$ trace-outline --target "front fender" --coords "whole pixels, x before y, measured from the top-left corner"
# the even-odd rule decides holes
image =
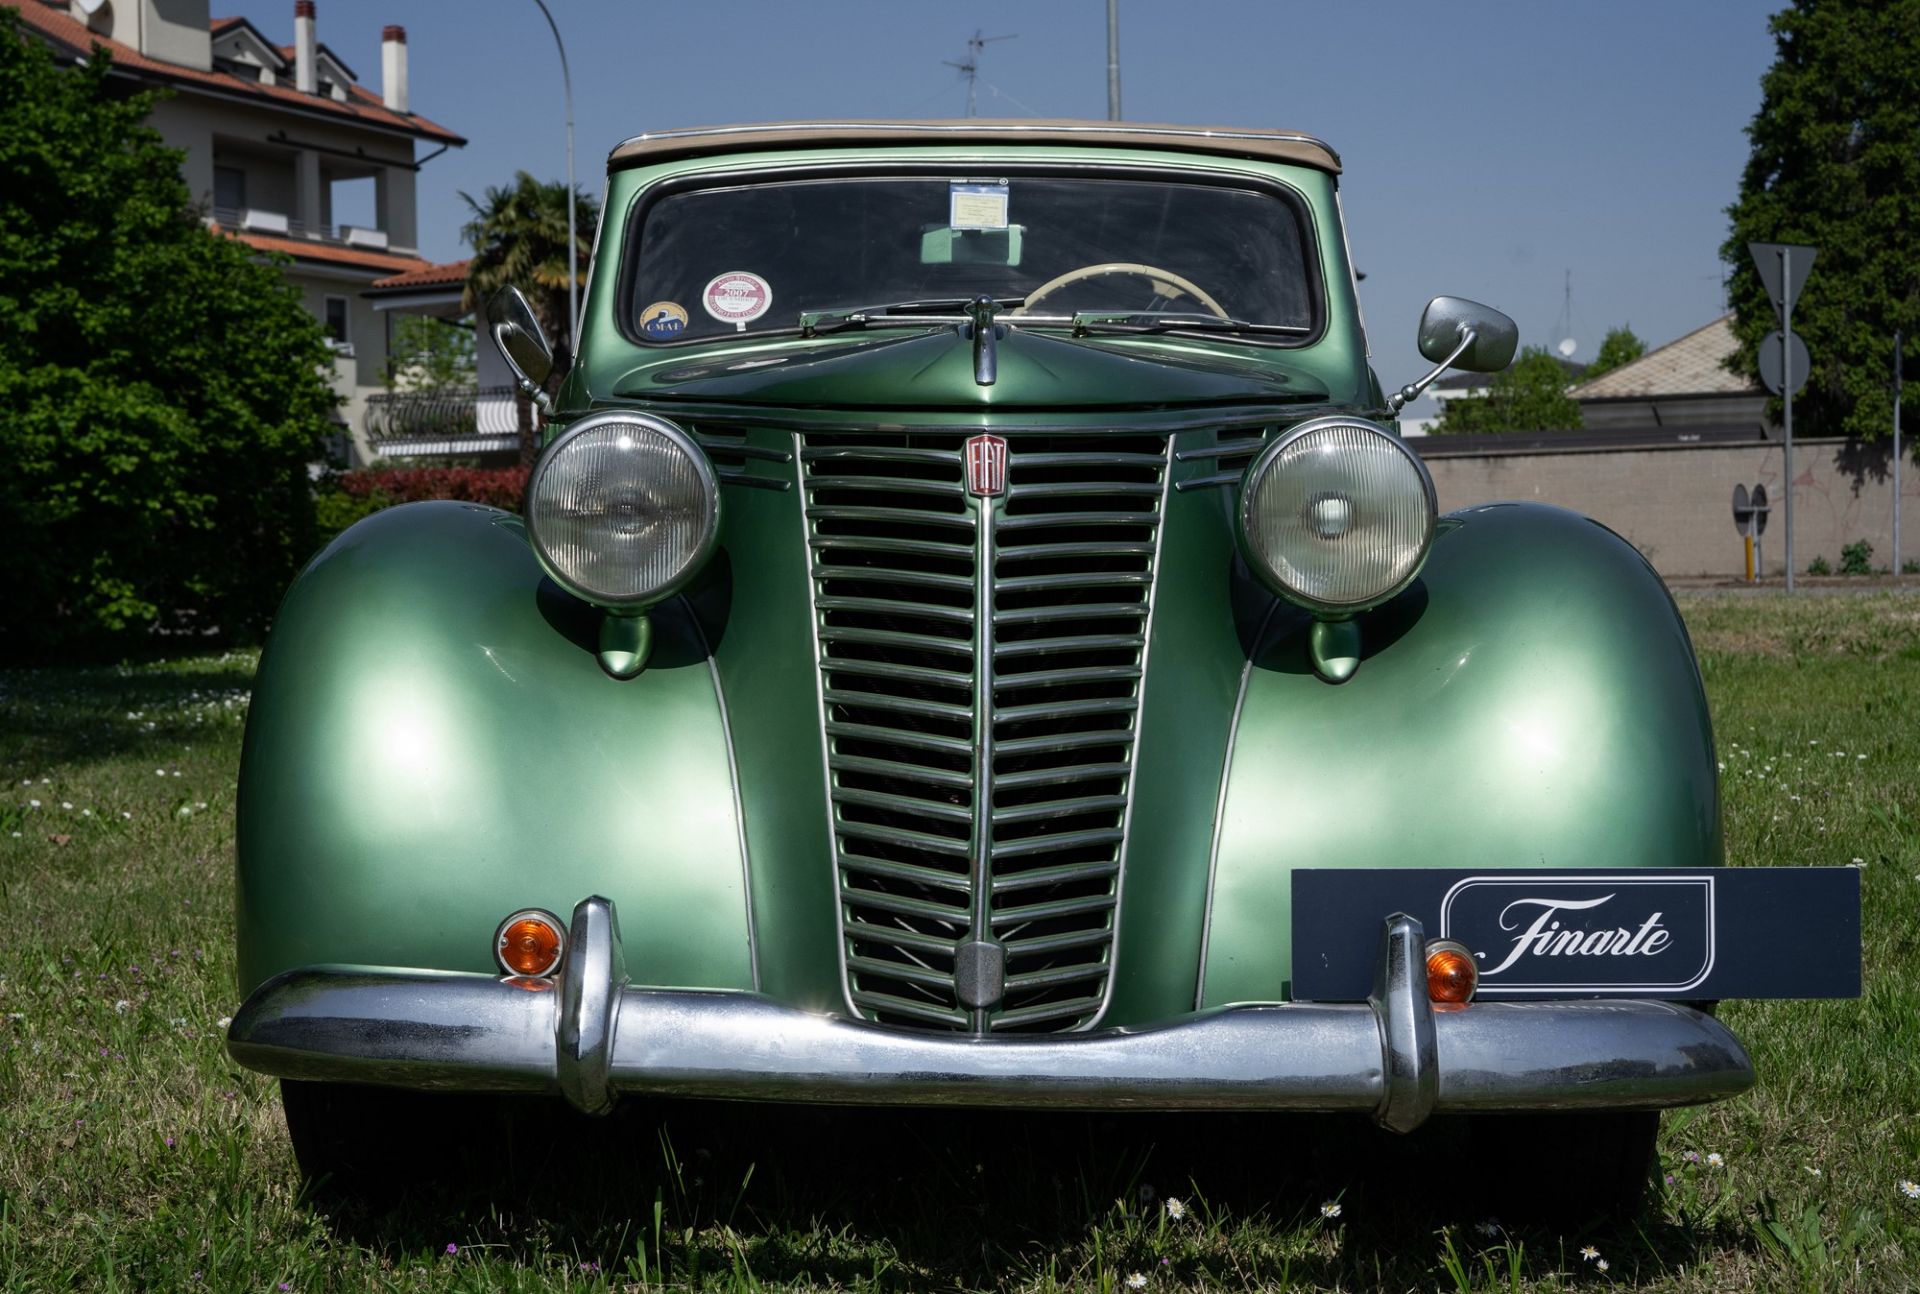
[[[653,658],[639,677],[618,682],[598,668],[597,614],[544,579],[516,516],[476,505],[445,502],[396,506],[356,524],[316,558],[289,591],[256,677],[240,772],[237,843],[239,976],[243,994],[286,968],[329,962],[491,972],[493,930],[515,908],[540,906],[564,916],[584,894],[603,894],[617,902],[630,973],[640,983],[752,989],[755,985],[740,834],[725,722],[706,643],[688,603],[678,598],[656,609]]]
[[[1331,686],[1313,673],[1306,646],[1311,619],[1281,605],[1267,620],[1246,674],[1217,828],[1199,998],[1201,1006],[1282,998],[1290,988],[1291,871],[1297,867],[1703,867],[1723,861],[1714,748],[1699,670],[1680,616],[1660,579],[1631,545],[1596,522],[1554,507],[1509,502],[1467,509],[1445,519],[1421,579],[1404,595],[1361,620],[1365,658],[1349,682]]]

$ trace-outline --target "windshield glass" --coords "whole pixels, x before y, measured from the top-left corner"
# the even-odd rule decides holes
[[[633,236],[627,327],[643,343],[665,343],[795,327],[800,313],[981,296],[1025,299],[1027,309],[1048,315],[1100,311],[1199,313],[1309,331],[1315,315],[1302,216],[1293,202],[1272,191],[1192,182],[1081,177],[948,178],[894,176],[756,182],[672,193],[647,206]]]

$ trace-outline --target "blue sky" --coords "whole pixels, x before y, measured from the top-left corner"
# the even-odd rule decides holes
[[[1721,312],[1720,245],[1746,153],[1745,135],[1774,46],[1765,24],[1779,0],[1410,3],[1321,4],[1204,0],[1175,5],[1120,0],[1123,110],[1129,120],[1287,127],[1326,138],[1344,157],[1343,194],[1381,380],[1397,386],[1422,366],[1413,341],[1421,306],[1439,292],[1474,297],[1514,315],[1528,344],[1559,341],[1565,275],[1571,271],[1575,359],[1590,359],[1607,327],[1628,322],[1650,344],[1672,340]],[[966,86],[942,61],[962,59],[970,34],[1015,36],[986,46],[978,89],[980,115],[1105,116],[1105,0],[977,0],[963,7],[908,0],[713,1],[671,4],[616,0],[549,0],[569,49],[574,84],[578,180],[597,194],[607,151],[625,136],[656,127],[827,116],[962,116]],[[422,252],[437,261],[460,258],[461,190],[477,193],[523,169],[553,180],[565,175],[559,65],[546,24],[531,0],[413,3],[396,0],[319,0],[319,35],[377,90],[380,26],[397,21],[409,28],[412,107],[473,141],[429,163],[420,175]],[[239,8],[274,39],[291,40],[291,0],[283,14],[252,4]]]

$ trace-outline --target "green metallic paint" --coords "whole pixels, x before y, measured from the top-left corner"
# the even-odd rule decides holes
[[[257,681],[241,782],[239,861],[242,989],[293,966],[329,961],[488,971],[494,925],[514,907],[565,911],[595,892],[617,902],[635,983],[759,989],[807,1009],[846,1010],[797,432],[815,427],[1174,432],[1174,450],[1208,449],[1219,426],[1282,426],[1330,411],[1381,417],[1381,387],[1368,367],[1329,174],[1274,164],[1104,148],[864,148],[744,155],[623,171],[611,177],[578,360],[559,392],[556,428],[596,408],[646,408],[698,433],[741,435],[757,455],[732,471],[785,490],[725,484],[716,554],[685,592],[651,611],[652,652],[635,677],[613,679],[601,665],[601,615],[544,580],[517,520],[465,504],[412,505],[374,515],[329,546],[291,590]],[[1281,998],[1287,993],[1289,868],[1299,865],[1702,865],[1721,857],[1710,734],[1690,646],[1664,588],[1631,547],[1589,521],[1531,504],[1477,508],[1443,521],[1425,574],[1393,602],[1355,618],[1358,669],[1338,688],[1315,671],[1311,615],[1275,599],[1235,557],[1234,487],[1166,491],[1106,1027],[1143,1023],[1206,1005]],[[620,335],[619,257],[630,212],[649,185],[673,176],[784,171],[801,162],[945,161],[967,175],[998,162],[1104,163],[1255,175],[1293,186],[1309,206],[1320,256],[1325,332],[1306,347],[1253,346],[1209,338],[1009,336],[993,388],[973,382],[969,346],[948,330],[820,339],[752,337],[643,348]],[[1174,484],[1214,476],[1221,464],[1204,456],[1172,463]]]
[[[1352,676],[1360,661],[1362,650],[1361,634],[1357,623],[1350,618],[1338,620],[1316,619],[1309,634],[1309,654],[1317,673],[1328,682],[1343,683]]]
[[[1102,1024],[1118,1025],[1163,1019],[1191,1008],[1205,917],[1206,865],[1220,778],[1244,657],[1236,634],[1230,590],[1234,545],[1230,520],[1231,488],[1167,491],[1139,718],[1111,997]],[[1175,464],[1174,482],[1208,475],[1215,465],[1205,460]],[[1209,434],[1176,438],[1176,449],[1198,448],[1212,441]]]
[[[1278,362],[1261,368],[1223,358],[1202,360],[1165,352],[1142,355],[1095,343],[1008,328],[999,345],[998,377],[991,386],[975,381],[972,342],[951,325],[924,332],[910,332],[860,347],[834,345],[817,359],[798,349],[789,362],[734,371],[734,365],[652,366],[615,384],[619,396],[656,400],[685,399],[746,402],[780,408],[910,408],[1001,407],[1042,408],[1161,407],[1271,400],[1325,400],[1328,391],[1316,379],[1291,374]]]
[[[1307,656],[1311,617],[1282,603],[1274,611],[1248,679],[1226,791],[1214,880],[1201,1006],[1280,998],[1289,982],[1290,867],[1702,867],[1722,862],[1715,760],[1702,684],[1681,619],[1661,581],[1633,547],[1600,525],[1570,512],[1535,504],[1494,504],[1454,513],[1442,527],[1422,577],[1396,600],[1358,618],[1365,658],[1349,682],[1334,688],[1316,676]]]
[[[846,1010],[840,970],[836,880],[832,853],[823,740],[820,723],[808,546],[793,436],[757,427],[746,434],[749,446],[795,455],[788,465],[764,465],[796,482],[786,491],[725,486],[718,559],[727,567],[731,596],[706,627],[729,713],[743,806],[758,957],[763,991],[788,1002],[817,1010]]]
[[[607,613],[602,616],[598,636],[597,655],[602,668],[610,676],[617,679],[632,678],[643,670],[651,653],[653,638],[652,620],[646,613],[623,615]]]
[[[476,505],[433,503],[402,506],[370,516],[331,544],[298,579],[284,604],[255,682],[239,782],[238,869],[241,988],[249,990],[279,970],[315,963],[362,963],[490,972],[496,924],[521,906],[568,913],[583,895],[603,893],[618,903],[631,971],[645,983],[751,987],[752,970],[728,759],[705,648],[683,600],[655,609],[656,641],[649,669],[629,681],[609,679],[596,662],[597,613],[544,580],[516,517]]]

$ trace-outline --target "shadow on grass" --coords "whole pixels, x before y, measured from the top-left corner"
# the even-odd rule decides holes
[[[42,769],[121,756],[178,750],[181,737],[206,730],[204,722],[225,699],[250,689],[255,666],[249,658],[229,668],[160,669],[0,670],[0,758],[21,768]]]
[[[1485,1252],[1507,1271],[1507,1242],[1518,1242],[1523,1277],[1583,1269],[1578,1247],[1597,1242],[1610,1256],[1616,1281],[1690,1262],[1715,1239],[1666,1225],[1648,1214],[1628,1223],[1519,1223],[1491,1235],[1478,1229],[1496,1206],[1526,1201],[1528,1175],[1580,1172],[1580,1147],[1541,1146],[1539,1163],[1512,1166],[1516,1178],[1477,1190],[1466,1128],[1443,1118],[1413,1137],[1387,1135],[1362,1118],[1205,1114],[1104,1114],[867,1110],[682,1102],[625,1105],[609,1120],[591,1120],[545,1102],[473,1103],[474,1123],[425,1184],[352,1196],[322,1182],[308,1198],[335,1237],[394,1257],[438,1253],[454,1238],[526,1264],[562,1259],[633,1279],[695,1284],[706,1278],[914,1289],[1056,1282],[1075,1285],[1142,1271],[1185,1283],[1411,1286],[1439,1279],[1448,1228],[1458,1251],[1476,1264]],[[1168,1197],[1186,1206],[1183,1222],[1168,1218]],[[1339,1202],[1338,1219],[1322,1219],[1323,1204]]]

